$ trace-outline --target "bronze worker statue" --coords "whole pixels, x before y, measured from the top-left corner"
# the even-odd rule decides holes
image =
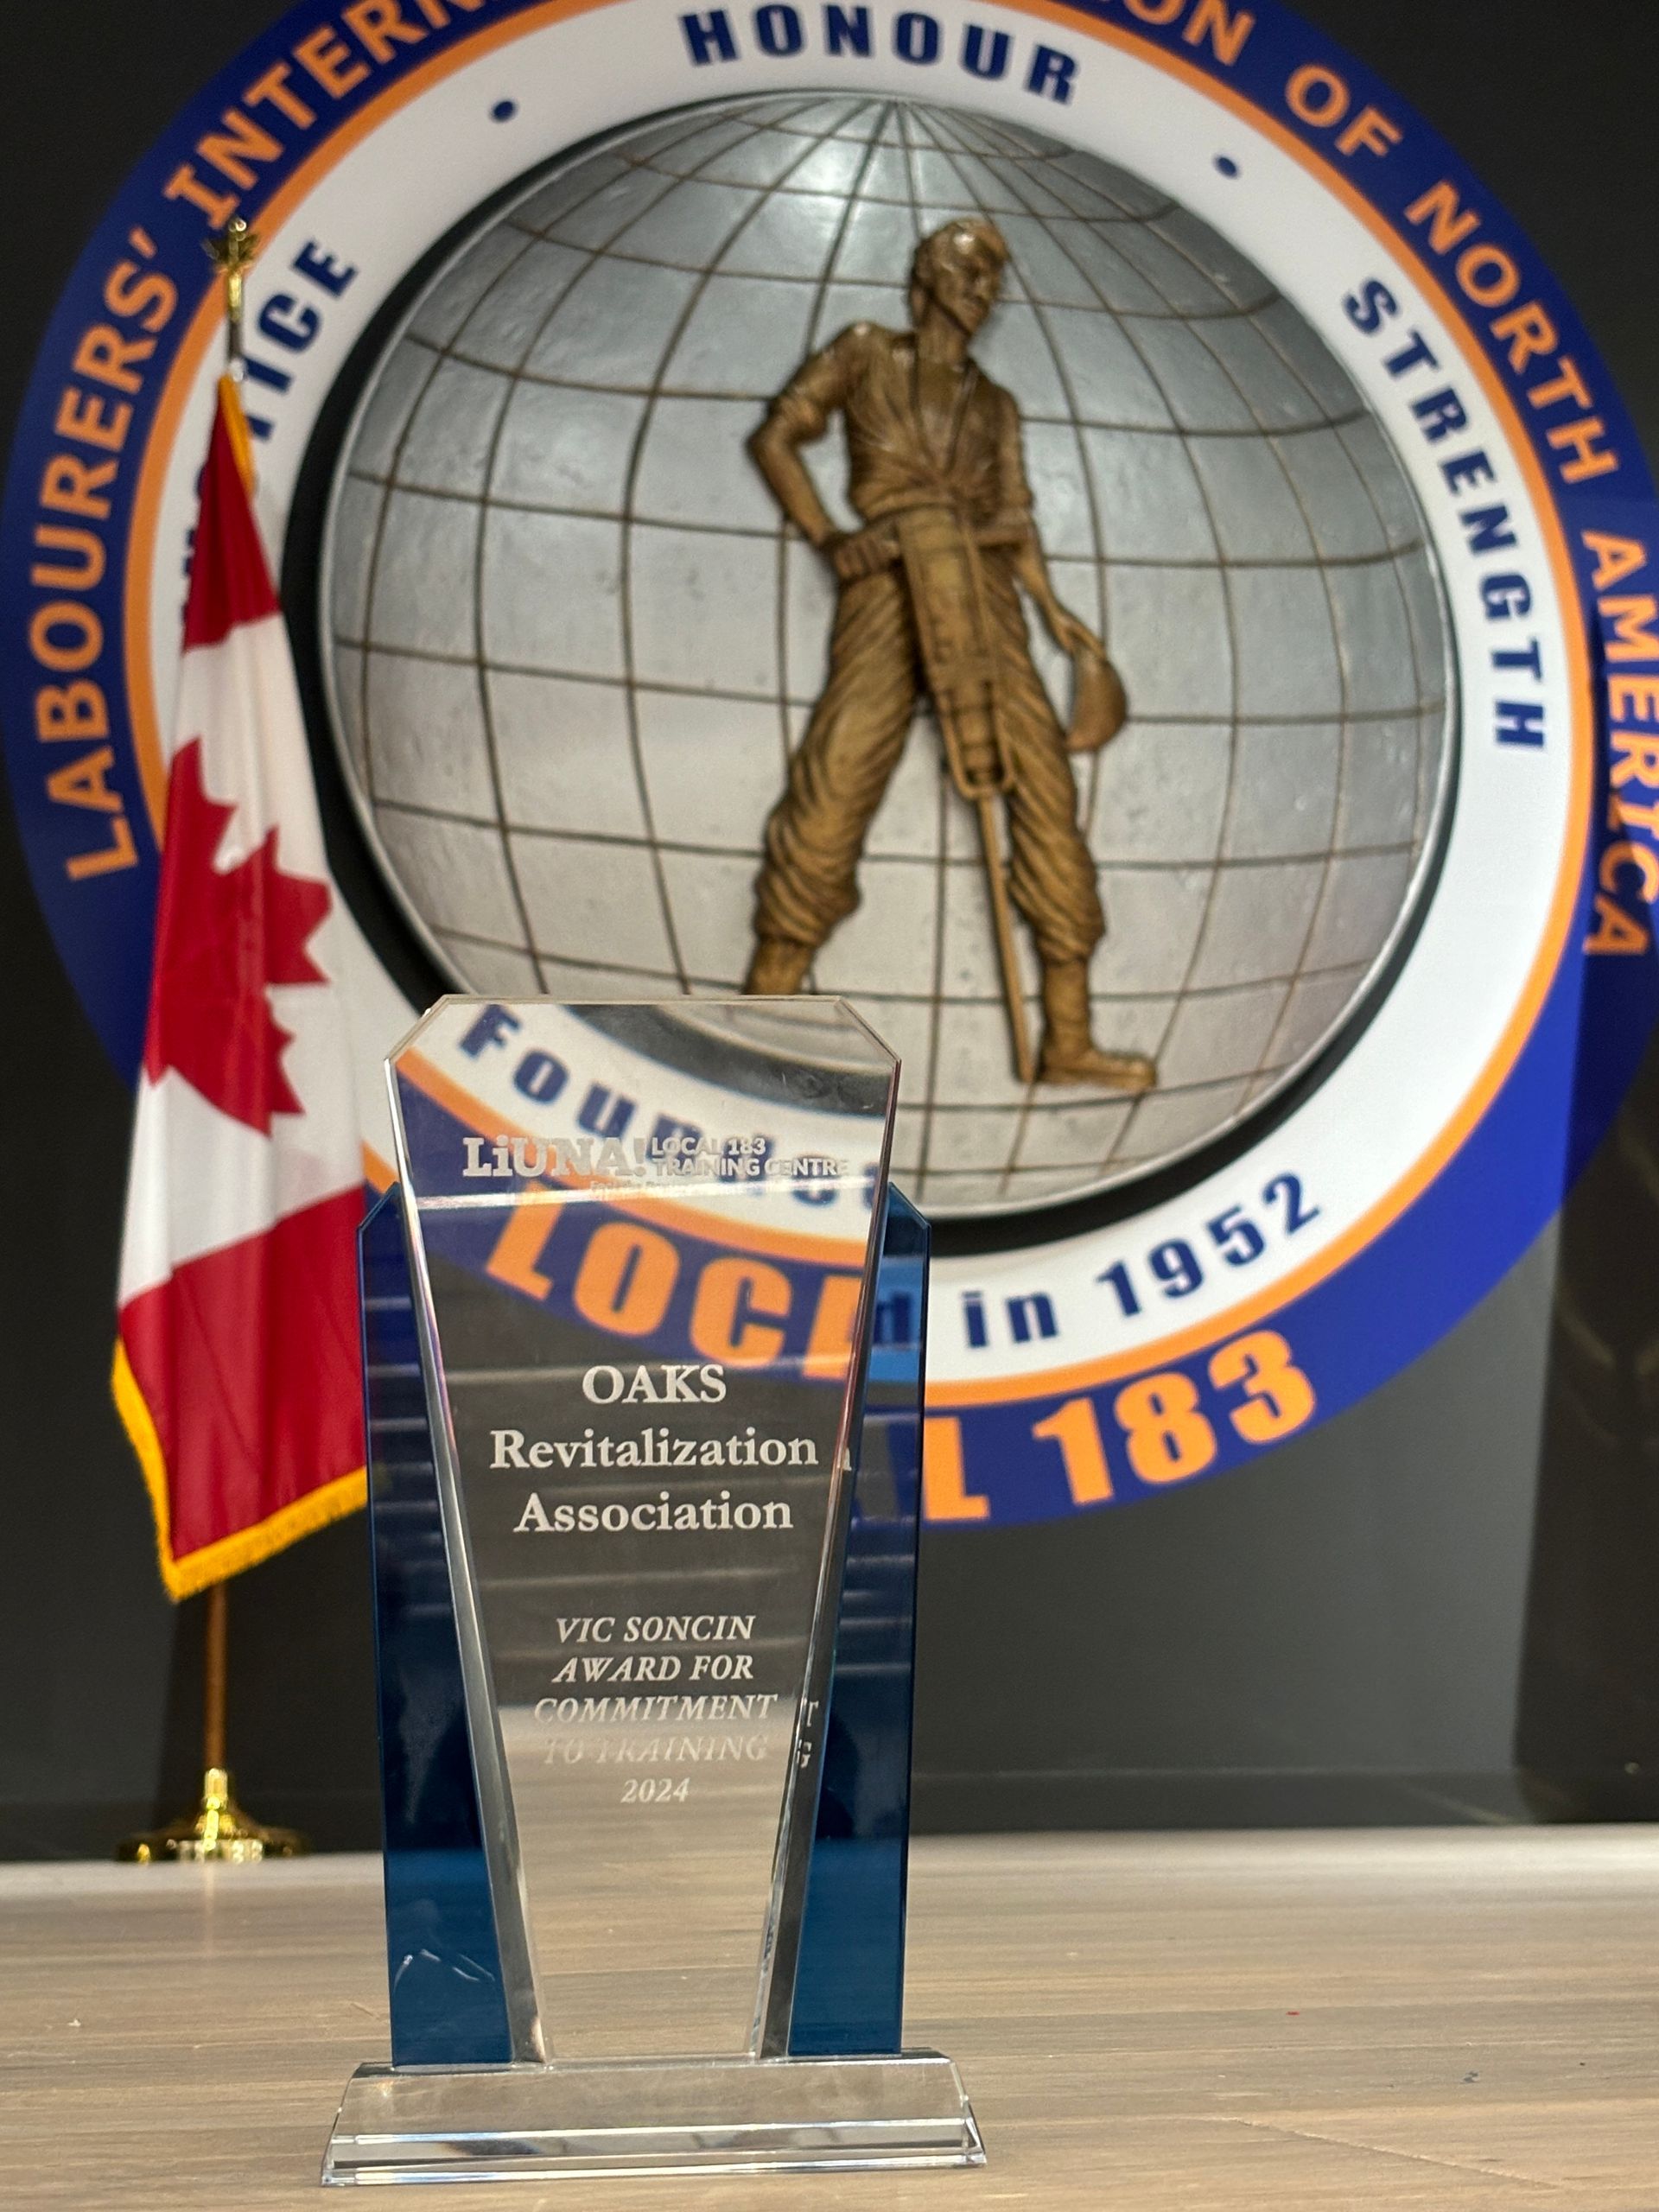
[[[935,232],[916,251],[910,291],[911,333],[855,323],[804,364],[774,402],[749,448],[786,517],[832,565],[839,582],[828,680],[767,827],[766,857],[757,883],[754,949],[745,990],[781,995],[798,989],[817,948],[858,904],[856,872],[868,825],[901,755],[918,694],[931,696],[953,782],[978,813],[1019,1077],[1142,1092],[1157,1079],[1147,1058],[1100,1049],[1090,1036],[1088,964],[1105,926],[1068,754],[1103,744],[1123,721],[1122,690],[1097,638],[1056,598],[1033,518],[1015,400],[976,367],[968,346],[997,300],[1008,249],[990,222],[962,219]],[[821,503],[798,449],[822,435],[837,408],[844,414],[849,453],[849,499],[863,526],[841,533]],[[1069,741],[1031,659],[1021,589],[1076,668],[1076,698]],[[1008,910],[1009,898],[1029,925],[1042,967],[1043,1040],[1033,1065]],[[1012,862],[1004,874],[998,810],[1006,810]]]

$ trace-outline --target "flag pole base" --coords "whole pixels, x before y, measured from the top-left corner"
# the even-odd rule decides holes
[[[230,1776],[222,1767],[210,1767],[205,1771],[200,1807],[162,1828],[128,1835],[118,1847],[115,1856],[120,1863],[208,1862],[254,1863],[266,1859],[293,1858],[309,1854],[309,1840],[297,1831],[260,1824],[246,1815],[236,1803]]]

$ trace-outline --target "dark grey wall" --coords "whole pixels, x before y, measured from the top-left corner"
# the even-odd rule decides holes
[[[1653,1488],[1646,1401],[1624,1388],[1592,1404],[1569,1357],[1549,1362],[1556,1252],[1547,1239],[1456,1335],[1375,1399],[1247,1473],[1130,1510],[1020,1532],[934,1535],[925,1559],[918,1756],[921,1810],[936,1823],[1413,1817],[1519,1808],[1508,1774],[1525,1648],[1530,1763],[1559,1779],[1592,1737],[1599,1775],[1628,1776],[1635,1797],[1560,1786],[1552,1802],[1584,1810],[1645,1808],[1631,1729],[1659,1726],[1659,1673],[1637,1573]],[[195,1769],[200,1619],[162,1597],[141,1484],[110,1408],[106,1382],[128,1103],[79,1013],[32,903],[9,817],[0,826],[0,937],[11,1050],[0,1102],[5,1249],[0,1347],[7,1535],[0,1565],[0,1854],[104,1852],[123,1824],[183,1803]],[[1554,262],[1606,354],[1653,451],[1659,448],[1659,238],[1650,219],[1659,167],[1647,91],[1659,72],[1659,10],[1624,0],[1592,9],[1562,0],[1310,0],[1303,11],[1374,65],[1459,148]],[[177,106],[279,10],[264,0],[25,0],[0,13],[0,207],[4,208],[0,426],[8,431],[39,333],[75,252],[121,177]],[[232,1586],[232,1744],[246,1798],[338,1845],[375,1839],[364,1532],[354,1522],[316,1537]],[[1626,1245],[1656,1113],[1642,1107],[1566,1241],[1586,1279]],[[1554,1553],[1571,1572],[1527,1584],[1540,1453]],[[1618,1431],[1585,1491],[1585,1438]],[[1642,1372],[1640,1329],[1619,1347],[1618,1373]],[[1611,1616],[1595,1592],[1624,1571]]]
[[[961,1531],[931,1533],[919,1620],[922,1759],[918,1796],[929,1822],[952,1827],[1431,1820],[1522,1812],[1509,1772],[1516,1722],[1555,1240],[1552,1232],[1460,1329],[1382,1393],[1247,1472],[1100,1517],[1004,1532],[988,1542]]]

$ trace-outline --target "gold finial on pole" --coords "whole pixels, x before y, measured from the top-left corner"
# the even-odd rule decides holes
[[[242,217],[233,217],[220,232],[205,242],[205,250],[220,272],[224,281],[226,321],[226,356],[228,374],[238,384],[244,378],[243,329],[245,299],[245,272],[257,257],[261,238]]]

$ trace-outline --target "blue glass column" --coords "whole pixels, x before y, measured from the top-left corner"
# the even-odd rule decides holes
[[[359,1268],[385,1842],[384,1856],[392,2056],[395,2065],[505,2063],[512,2055],[464,1703],[461,1666],[401,1208],[395,1186],[376,1205],[359,1232]]]
[[[901,2050],[915,1620],[929,1239],[928,1224],[896,1190],[890,1189],[878,1273],[870,1360],[848,1552],[838,1620],[824,1761],[809,1873],[789,2044],[791,2056],[891,2054]]]

